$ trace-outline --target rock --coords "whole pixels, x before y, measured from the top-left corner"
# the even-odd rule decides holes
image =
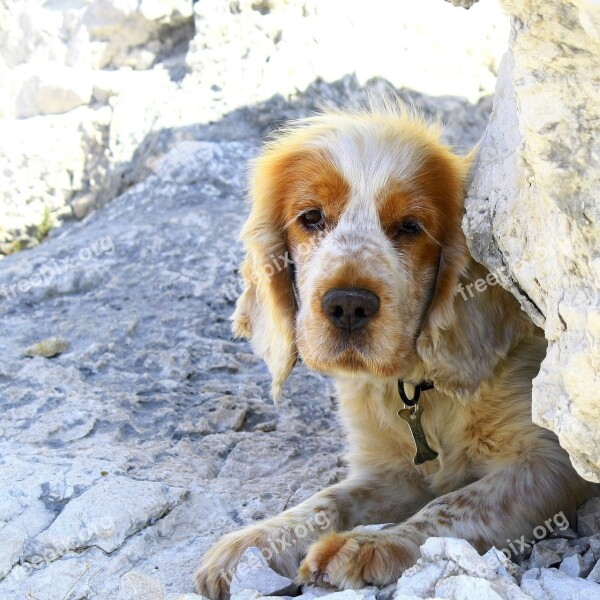
[[[595,134],[600,106],[600,88],[581,85],[597,76],[600,47],[600,9],[596,3],[550,0],[539,8],[519,0],[502,0],[502,5],[513,21],[510,45],[499,72],[494,110],[477,157],[466,203],[463,225],[471,252],[519,299],[522,307],[544,331],[550,345],[533,387],[533,421],[555,432],[579,473],[591,481],[600,481],[600,378],[596,365],[600,352],[600,282],[597,242],[600,214],[595,192],[600,186],[599,156]]]
[[[595,562],[589,563],[589,556],[586,560],[581,555],[577,554],[565,558],[560,565],[559,570],[572,577],[578,577],[585,578],[590,572]]]
[[[482,558],[467,541],[450,538],[430,538],[421,548],[421,557],[414,566],[406,570],[398,581],[393,600],[398,600],[408,596],[423,598],[437,597],[444,598],[499,598],[513,600],[527,600],[517,585],[513,573],[518,573],[518,567],[510,562],[498,549],[492,549]]]
[[[491,574],[487,561],[479,555],[475,549],[465,540],[461,540],[453,538],[429,538],[421,548],[421,555],[423,560],[431,562],[442,560],[447,560],[452,562],[467,575],[472,575],[480,577],[489,577]]]
[[[507,558],[506,555],[494,547],[493,547],[485,553],[482,558],[486,563],[491,571],[498,574],[503,579],[510,584],[516,583],[516,578],[520,579],[521,573],[519,566]]]
[[[332,589],[315,586],[311,586],[305,585],[302,589],[301,594],[296,597],[300,600],[314,600],[318,598],[332,594]]]
[[[36,70],[23,81],[20,93],[16,101],[15,117],[24,118],[44,115],[65,113],[81,106],[91,103],[93,87],[91,73],[84,71],[80,71],[59,65],[48,65],[42,70]]]
[[[568,552],[571,547],[571,545],[567,539],[554,538],[552,539],[544,539],[537,542],[536,547],[540,549],[548,550],[556,553],[562,556],[563,555]]]
[[[50,557],[52,561],[70,551],[75,551],[95,546],[110,554],[121,546],[126,538],[153,524],[171,510],[185,498],[187,491],[158,483],[137,481],[128,478],[107,476],[77,497],[69,501],[49,527],[27,542],[23,552],[23,560],[33,563],[39,562],[39,557]]]
[[[592,536],[596,534],[600,533],[600,512],[579,516],[578,519],[577,529],[578,533],[582,536]]]
[[[562,560],[562,558],[560,554],[549,547],[542,546],[539,542],[532,550],[529,560],[529,565],[531,569],[538,569],[544,567],[549,567],[560,564]]]
[[[600,560],[600,533],[592,535],[589,539],[589,544],[592,551],[596,560]]]
[[[588,551],[590,546],[589,537],[583,537],[578,539],[570,541],[569,548],[563,555],[563,558],[576,554],[584,555]]]
[[[600,533],[600,497],[593,497],[577,511],[577,530],[580,535],[585,536],[593,536]]]
[[[448,561],[440,561],[433,564],[422,561],[418,563],[404,572],[398,581],[396,591],[393,597],[396,600],[400,597],[405,596],[409,596],[428,597],[433,595],[437,582],[445,576],[459,574],[459,569]]]
[[[249,589],[240,589],[230,596],[232,600],[256,600],[259,598],[265,598],[258,591]]]
[[[600,561],[596,561],[596,563],[586,578],[588,580],[596,583],[600,583]]]
[[[251,547],[246,550],[241,558],[234,575],[231,581],[230,592],[232,596],[236,596],[241,590],[251,590],[259,592],[262,596],[278,596],[295,595],[298,589],[298,585],[294,583],[291,579],[281,576],[269,567],[259,548]]]
[[[57,356],[65,352],[69,346],[68,342],[64,339],[58,336],[53,336],[30,346],[24,350],[24,355],[29,357],[42,356],[40,357],[51,358]]]
[[[348,589],[332,593],[322,597],[331,600],[367,600],[367,598],[371,600],[375,600],[375,595],[371,594],[365,595],[361,590]]]
[[[435,593],[436,597],[443,598],[450,600],[470,600],[474,598],[478,600],[503,600],[501,596],[494,591],[490,583],[484,579],[479,578],[466,575],[459,575],[447,578],[439,582],[435,588]]]
[[[160,581],[150,576],[132,571],[123,575],[121,579],[121,584],[117,600],[164,600],[164,591]]]
[[[191,594],[185,594],[179,595],[174,599],[177,600],[210,600],[204,596],[199,595],[190,593]]]
[[[535,600],[597,600],[600,596],[600,585],[590,581],[578,578],[571,577],[565,573],[554,569],[532,569],[526,572],[523,576],[521,584],[521,590]]]

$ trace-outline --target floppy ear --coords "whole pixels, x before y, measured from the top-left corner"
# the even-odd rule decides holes
[[[291,165],[291,157],[274,143],[254,164],[251,186],[251,212],[240,234],[246,249],[246,256],[241,267],[245,288],[237,303],[232,319],[234,336],[249,339],[256,354],[265,361],[272,377],[271,393],[275,401],[279,398],[282,386],[297,360],[297,352],[295,344],[295,323],[296,303],[293,288],[293,276],[288,265],[290,259],[283,230],[285,193],[284,183]]]
[[[495,368],[524,335],[532,332],[533,325],[520,308],[516,299],[499,285],[495,279],[486,279],[489,275],[488,270],[471,258],[461,226],[465,181],[475,151],[465,158],[457,158],[462,161],[462,175],[455,181],[461,184],[453,192],[450,185],[448,192],[455,194],[454,202],[448,203],[452,213],[445,215],[447,225],[446,238],[442,244],[435,290],[421,331],[417,340],[417,350],[424,364],[424,372],[434,381],[436,388],[464,400],[477,395],[478,389],[484,381],[492,376]],[[459,176],[461,167],[457,165]]]

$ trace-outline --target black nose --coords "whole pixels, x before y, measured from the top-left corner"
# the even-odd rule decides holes
[[[330,290],[323,295],[322,306],[325,313],[333,324],[337,327],[350,331],[358,329],[365,326],[378,311],[380,306],[380,300],[377,295],[367,290],[358,288],[339,288]]]

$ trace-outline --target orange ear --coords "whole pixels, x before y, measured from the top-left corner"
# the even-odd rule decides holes
[[[250,339],[253,349],[266,363],[272,376],[272,396],[276,400],[280,397],[282,386],[297,360],[297,352],[295,344],[295,315],[297,308],[293,288],[292,274],[288,266],[290,259],[283,229],[286,188],[285,181],[289,174],[293,159],[283,143],[275,143],[255,162],[251,188],[252,210],[240,234],[247,251],[241,270],[246,289],[238,300],[235,312],[232,318],[234,336]]]
[[[483,290],[470,295],[464,294],[464,289],[480,280],[485,282],[489,271],[471,258],[461,226],[464,182],[472,159],[473,152],[467,158],[455,158],[463,162],[462,171],[463,175],[455,180],[460,184],[454,187],[454,202],[447,203],[452,207],[446,217],[446,236],[442,243],[436,287],[422,330],[417,340],[417,350],[424,364],[424,372],[435,381],[436,388],[464,400],[477,395],[481,383],[491,377],[497,365],[524,336],[531,333],[533,326],[512,295],[498,285],[486,285]],[[448,185],[448,194],[453,190]],[[463,289],[462,296],[458,289]]]

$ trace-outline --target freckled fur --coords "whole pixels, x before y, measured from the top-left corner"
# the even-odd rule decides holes
[[[439,142],[439,131],[403,109],[388,107],[381,110],[321,115],[292,125],[269,144],[254,165],[251,190],[252,210],[241,236],[248,252],[242,270],[247,285],[234,313],[234,333],[249,338],[271,371],[275,396],[299,356],[311,368],[334,376],[340,405],[340,416],[348,437],[349,477],[284,513],[222,538],[204,557],[195,579],[198,591],[214,600],[228,597],[227,573],[232,573],[247,546],[267,547],[270,540],[309,522],[318,509],[326,515],[331,526],[313,531],[270,560],[274,569],[303,583],[318,580],[340,588],[391,583],[419,557],[419,547],[429,536],[455,536],[469,540],[481,551],[522,537],[562,510],[571,519],[577,506],[598,489],[577,476],[555,435],[531,423],[531,384],[546,350],[546,342],[509,293],[496,284],[465,301],[456,290],[488,275],[468,254],[461,226],[464,184],[470,159],[457,156]],[[349,343],[321,311],[321,298],[329,288],[364,286],[381,297],[381,311]],[[397,379],[414,383],[432,379],[436,389],[422,393],[423,424],[429,444],[439,452],[439,458],[417,467],[412,463],[414,449],[408,428],[396,415],[402,404],[397,391]],[[261,270],[272,257],[287,251],[293,255],[300,305],[295,300],[289,270],[267,278]],[[326,227],[318,236],[302,227],[297,216],[315,206],[326,215]],[[394,236],[395,226],[409,216],[423,223],[424,233],[412,238]],[[397,523],[376,533],[354,528],[365,523]]]

